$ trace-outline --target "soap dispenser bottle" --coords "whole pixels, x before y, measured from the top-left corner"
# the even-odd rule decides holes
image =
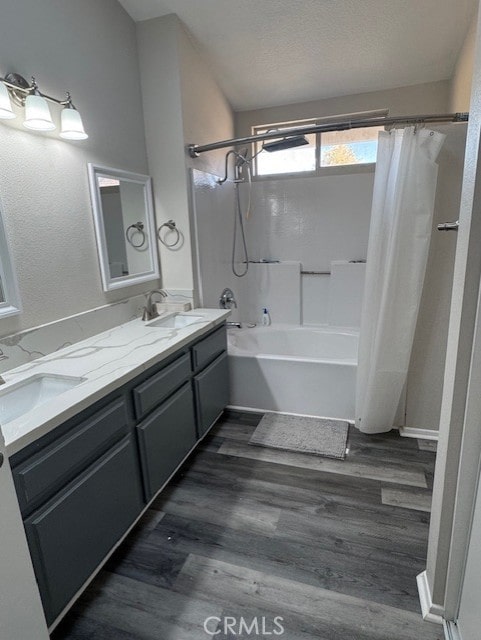
[[[271,323],[271,319],[268,311],[267,308],[263,308],[262,321],[262,325],[265,326],[269,326]]]

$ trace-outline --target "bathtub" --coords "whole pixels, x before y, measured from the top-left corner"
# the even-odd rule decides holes
[[[354,420],[355,384],[357,361],[358,331],[331,327],[310,328],[287,325],[274,325],[267,327],[243,328],[229,328],[228,333],[228,349],[230,370],[231,406],[237,408],[271,411]]]

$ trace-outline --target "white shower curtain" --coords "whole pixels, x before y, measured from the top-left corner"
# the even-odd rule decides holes
[[[380,133],[379,139],[366,269],[366,276],[361,323],[356,392],[356,426],[364,433],[379,433],[389,431],[393,426],[407,376],[429,249],[438,169],[436,159],[446,136],[437,132],[410,127],[403,130]]]

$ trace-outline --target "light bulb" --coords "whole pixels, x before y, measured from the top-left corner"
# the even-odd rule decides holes
[[[46,100],[40,95],[33,94],[28,96],[27,97],[25,103],[25,115],[24,126],[29,129],[43,131],[53,131],[56,127],[52,120],[49,108]]]
[[[0,119],[12,119],[16,117],[16,116],[12,110],[10,99],[7,88],[4,84],[0,82]]]
[[[75,108],[68,104],[62,111],[61,116],[61,128],[60,137],[70,140],[84,140],[88,138],[88,136],[84,129],[84,128],[80,114]]]

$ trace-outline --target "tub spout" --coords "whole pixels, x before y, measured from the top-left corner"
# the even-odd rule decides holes
[[[242,327],[241,323],[240,322],[236,322],[228,321],[230,322],[226,322],[227,329],[228,328],[236,328],[241,329]]]

